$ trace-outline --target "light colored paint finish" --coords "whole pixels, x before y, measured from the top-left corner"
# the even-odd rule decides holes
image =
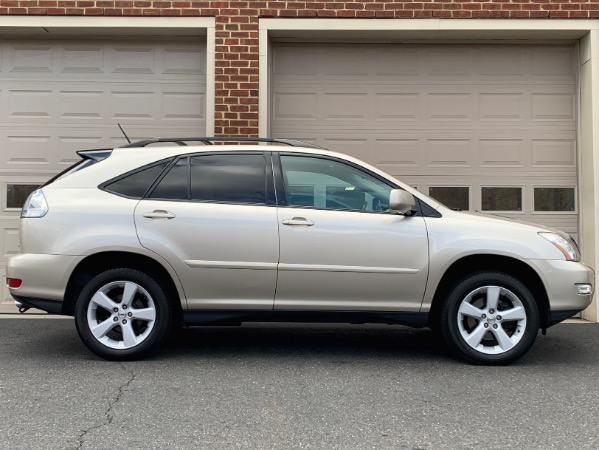
[[[301,156],[318,155],[322,165],[327,166],[332,158],[357,166],[416,196],[440,213],[434,217],[406,216],[376,211],[330,209],[317,207],[278,207],[205,202],[125,199],[96,189],[95,180],[114,177],[140,158],[138,149],[118,149],[105,161],[58,180],[43,188],[49,209],[44,217],[22,219],[23,250],[9,260],[8,275],[25,281],[14,292],[16,296],[44,298],[38,293],[57,286],[56,281],[32,275],[32,270],[53,262],[56,255],[85,255],[114,250],[151,255],[168,270],[178,288],[183,306],[195,309],[277,309],[427,312],[442,277],[454,262],[473,255],[492,255],[518,260],[535,270],[547,291],[552,311],[571,311],[583,309],[590,303],[591,294],[578,294],[577,284],[593,284],[593,271],[578,261],[574,251],[566,262],[565,254],[539,233],[550,231],[542,227],[489,216],[459,213],[445,208],[416,190],[374,167],[338,153],[309,149],[268,146],[223,146],[208,149],[204,146],[162,148],[162,155],[153,152],[158,161],[178,150],[181,154],[207,152],[283,151]],[[287,271],[265,270],[225,268],[246,261],[250,263],[295,265],[303,269],[311,265],[314,270]],[[336,271],[338,266],[418,269],[405,274]],[[315,223],[312,227],[279,226],[289,217],[299,218],[300,214]],[[225,263],[214,268],[190,268],[184,261],[203,259]],[[153,220],[143,215],[152,210],[173,211],[173,220]],[[93,207],[81,205],[81,199],[91,196]],[[67,241],[62,234],[67,228],[72,238]],[[122,208],[114,208],[118,198]],[[68,278],[72,265],[62,278]]]
[[[211,17],[113,17],[69,16],[5,16],[0,18],[0,35],[33,37],[37,35],[48,38],[68,35],[75,36],[79,39],[91,36],[100,36],[104,38],[108,35],[129,36],[155,36],[159,35],[170,36],[206,36],[215,26],[215,19]]]
[[[242,308],[272,308],[277,278],[277,266],[279,254],[277,212],[276,207],[247,205],[234,206],[223,204],[145,199],[140,201],[135,210],[135,226],[142,246],[166,259],[176,272],[184,287],[189,308],[217,308],[221,307]],[[167,221],[150,219],[143,216],[147,211],[166,210],[172,212],[175,217]]]
[[[428,275],[428,241],[425,222],[422,218],[374,213],[324,210],[287,207],[279,210],[279,218],[302,216],[313,221],[315,226],[306,228],[280,227],[280,260],[275,309],[304,309],[414,311],[419,311]]]

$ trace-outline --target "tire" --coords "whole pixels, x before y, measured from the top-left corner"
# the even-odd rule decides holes
[[[465,278],[455,284],[446,298],[441,310],[441,329],[444,340],[456,354],[470,363],[486,365],[504,365],[512,363],[523,356],[530,348],[534,342],[539,328],[539,311],[535,300],[529,289],[520,281],[512,276],[499,272],[479,272]]]
[[[83,289],[78,298],[75,309],[75,324],[80,337],[85,345],[98,356],[110,360],[129,360],[140,359],[155,349],[166,337],[170,329],[173,313],[172,306],[164,291],[154,279],[145,273],[134,269],[118,268],[106,271],[95,276]]]

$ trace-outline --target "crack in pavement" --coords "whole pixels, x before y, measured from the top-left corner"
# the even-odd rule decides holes
[[[109,425],[113,422],[114,416],[113,408],[121,399],[125,392],[125,389],[135,380],[136,376],[135,372],[127,369],[123,363],[120,364],[121,369],[126,372],[130,374],[130,378],[124,383],[119,386],[117,395],[114,399],[110,401],[108,407],[104,413],[106,419],[104,423],[82,430],[78,437],[78,444],[77,449],[82,449],[84,444],[85,438],[87,434],[93,431]]]

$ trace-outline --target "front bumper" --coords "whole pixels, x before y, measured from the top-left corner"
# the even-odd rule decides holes
[[[591,285],[595,290],[595,275],[594,270],[582,263],[562,260],[534,260],[533,263],[536,267],[536,271],[541,277],[546,289],[549,302],[549,310],[550,320],[554,323],[564,320],[589,306],[593,298],[593,293],[583,295],[578,293],[578,285]]]
[[[18,254],[9,258],[7,266],[7,278],[14,278],[21,279],[23,284],[18,288],[9,288],[10,295],[18,302],[25,306],[33,307],[54,313],[60,313],[64,296],[69,278],[75,267],[85,257],[81,256],[34,254]]]

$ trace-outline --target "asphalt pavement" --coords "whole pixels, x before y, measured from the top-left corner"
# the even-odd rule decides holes
[[[550,329],[547,336],[540,335],[529,354],[509,367],[484,367],[468,365],[453,357],[430,331],[397,326],[293,325],[256,324],[227,328],[194,328],[181,330],[154,356],[143,361],[122,363],[108,362],[95,357],[80,342],[71,319],[0,319],[0,449],[306,449],[477,449],[481,448],[562,449],[599,448],[599,324],[560,324]]]

